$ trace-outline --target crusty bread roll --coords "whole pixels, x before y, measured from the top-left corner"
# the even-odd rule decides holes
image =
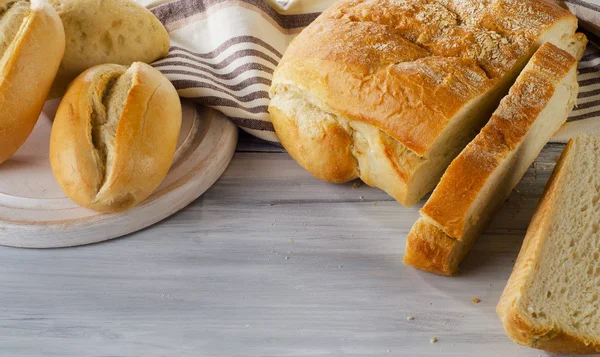
[[[451,275],[456,272],[460,263],[492,217],[496,210],[510,194],[549,139],[564,124],[576,101],[578,92],[577,73],[578,58],[583,54],[587,40],[583,37],[571,48],[572,54],[562,50],[549,43],[543,45],[532,58],[490,120],[476,137],[449,166],[438,185],[421,211],[421,216],[408,235],[404,258],[405,263],[417,268],[438,274]]]
[[[127,210],[148,197],[164,179],[174,158],[182,117],[180,100],[174,87],[159,71],[144,63],[136,62],[129,67],[112,64],[95,66],[81,74],[70,86],[59,107],[53,124],[50,143],[50,160],[54,175],[67,196],[82,206],[102,212],[115,212]]]
[[[58,13],[64,25],[67,40],[65,54],[50,95],[53,99],[62,96],[70,82],[82,72],[93,66],[108,63],[113,63],[127,66],[136,61],[150,63],[166,55],[170,46],[170,40],[167,31],[158,19],[147,9],[131,0],[49,0]]]
[[[0,164],[10,158],[27,139],[36,123],[48,94],[63,55],[65,46],[64,30],[60,19],[53,8],[43,0],[0,0]]]
[[[345,182],[359,177],[366,183],[384,190],[404,205],[412,205],[433,189],[447,166],[486,122],[521,70],[538,47],[548,41],[565,49],[573,42],[578,19],[549,0],[340,0],[294,39],[274,73],[269,110],[276,133],[290,155],[317,178],[331,182]]]
[[[600,222],[598,214],[600,210],[600,137],[578,136],[570,141],[559,159],[531,222],[514,268],[497,307],[497,312],[509,337],[520,344],[556,353],[600,354]]]

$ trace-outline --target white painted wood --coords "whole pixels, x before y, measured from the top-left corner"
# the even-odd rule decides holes
[[[166,178],[156,191],[144,202],[128,212],[116,214],[103,214],[80,207],[65,196],[53,176],[48,158],[49,139],[52,121],[58,104],[56,100],[47,103],[35,129],[29,139],[11,159],[0,166],[0,244],[9,246],[37,248],[62,247],[93,243],[118,237],[147,227],[165,218],[181,209],[205,192],[219,177],[231,160],[237,141],[237,128],[219,112],[198,106],[190,102],[183,102],[183,123],[174,162]]]
[[[467,357],[528,357],[549,356],[544,352],[518,346],[505,336],[494,309],[509,275],[536,203],[562,146],[548,146],[468,256],[458,277],[448,278],[420,272],[401,264],[406,235],[418,215],[419,207],[403,208],[377,189],[322,183],[310,176],[285,154],[244,139],[226,172],[209,191],[186,208],[157,225],[118,240],[68,249],[36,250],[0,248],[0,355],[27,357],[135,356],[270,357],[348,356]],[[482,299],[478,305],[470,301],[475,297]],[[436,344],[429,343],[431,337],[439,339]]]

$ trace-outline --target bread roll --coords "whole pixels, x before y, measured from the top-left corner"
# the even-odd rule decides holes
[[[141,5],[129,0],[50,0],[51,4],[55,7],[64,25],[67,43],[64,57],[51,92],[51,97],[55,98],[63,95],[70,82],[82,72],[95,65],[110,63],[129,65],[136,61],[150,63],[166,55],[171,45],[167,31],[158,19],[147,9]]]
[[[269,109],[274,127],[281,142],[292,157],[317,178],[331,182],[343,182],[360,177],[367,184],[383,189],[403,205],[413,205],[435,186],[446,168],[486,122],[536,49],[547,41],[563,49],[573,43],[577,18],[549,0],[378,0],[343,0],[336,3],[293,40],[273,75]]]
[[[120,65],[108,64],[92,67],[75,79],[60,104],[52,129],[50,144],[50,160],[54,175],[67,196],[82,206],[102,212],[115,212],[127,210],[148,197],[158,186],[167,174],[175,153],[182,117],[180,100],[174,87],[159,71],[144,63],[136,62],[128,68]]]
[[[0,164],[12,156],[28,137],[36,123],[44,104],[64,53],[65,43],[64,31],[60,19],[53,8],[43,0],[0,0]]]

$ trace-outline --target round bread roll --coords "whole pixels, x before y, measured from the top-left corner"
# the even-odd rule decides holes
[[[100,212],[117,212],[129,209],[145,199],[157,188],[167,174],[174,157],[182,118],[181,103],[175,88],[159,71],[144,63],[136,62],[129,67],[113,64],[95,66],[84,72],[72,82],[60,104],[52,128],[50,143],[50,160],[54,176],[68,197],[80,205]]]
[[[12,156],[28,137],[36,123],[47,97],[64,52],[65,44],[64,30],[60,19],[53,8],[43,0],[0,0],[0,164]]]
[[[166,55],[170,46],[170,39],[167,31],[159,20],[145,7],[130,0],[49,0],[58,13],[64,25],[67,43],[64,57],[50,95],[53,99],[62,96],[71,81],[84,71],[93,66],[108,63],[114,63],[128,66],[136,61],[150,63]]]

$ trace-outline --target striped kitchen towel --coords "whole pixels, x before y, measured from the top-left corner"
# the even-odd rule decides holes
[[[336,0],[138,0],[150,9],[165,25],[171,36],[172,46],[168,56],[154,63],[155,67],[165,74],[173,83],[181,97],[192,98],[199,102],[217,109],[229,116],[238,126],[249,133],[274,144],[278,143],[267,109],[269,99],[268,92],[272,74],[290,40]],[[580,93],[576,106],[567,123],[552,140],[556,142],[566,142],[572,135],[582,132],[600,134],[600,41],[595,34],[600,35],[600,0],[566,0],[557,2],[568,8],[579,17],[590,41],[579,68]]]
[[[268,92],[273,72],[292,38],[315,19],[333,1],[327,0],[176,0],[168,3],[144,3],[165,25],[171,36],[171,49],[168,56],[152,64],[171,80],[181,97],[191,98],[223,112],[241,128],[251,134],[274,144],[278,143],[267,109],[269,100]]]

